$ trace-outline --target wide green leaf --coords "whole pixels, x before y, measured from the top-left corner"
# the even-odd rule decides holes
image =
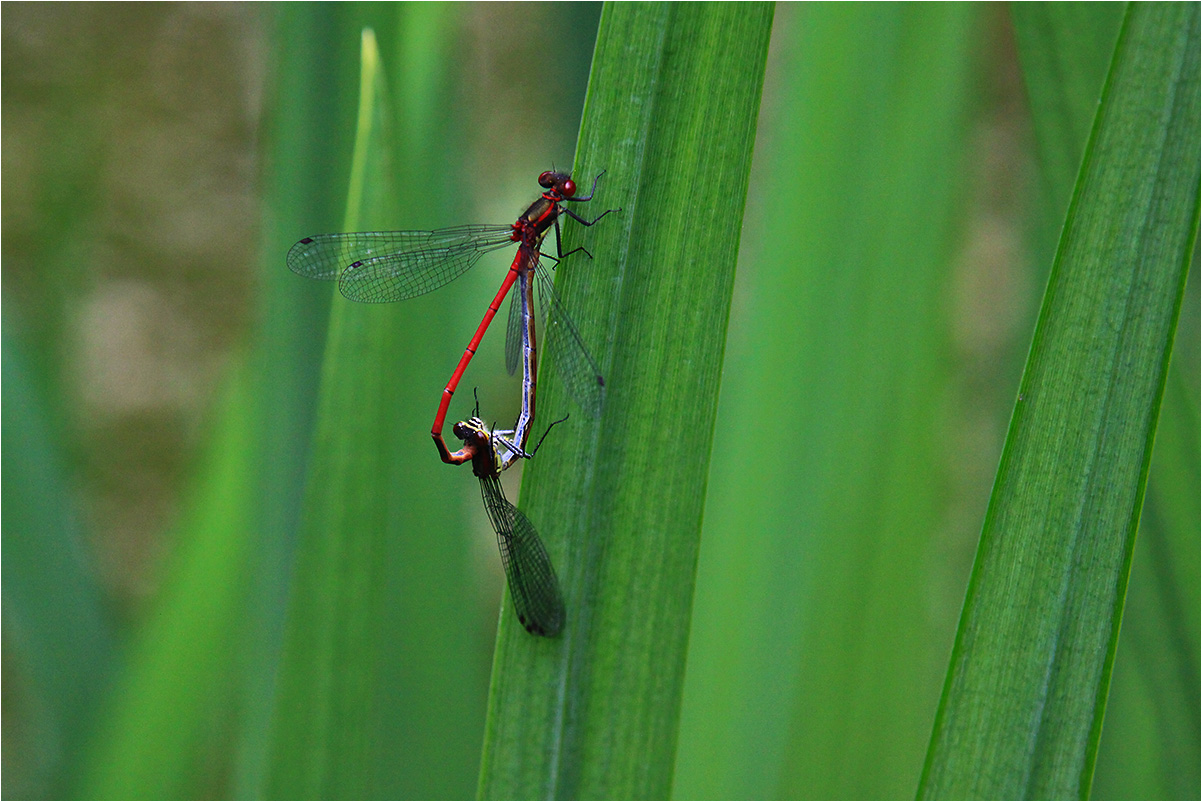
[[[733,278],[772,14],[766,5],[618,4],[603,10],[574,172],[580,182],[607,169],[590,212],[621,207],[591,229],[584,242],[595,259],[573,257],[558,268],[557,284],[606,377],[606,400],[599,420],[569,404],[552,371],[539,391],[544,420],[571,412],[527,469],[521,505],[545,538],[563,584],[569,614],[563,635],[556,640],[533,639],[509,614],[503,618],[497,646],[480,783],[481,797],[665,797],[671,788],[700,526]],[[569,223],[571,246],[579,244],[578,226]]]

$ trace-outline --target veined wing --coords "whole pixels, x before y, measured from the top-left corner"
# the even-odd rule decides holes
[[[437,289],[466,272],[483,253],[513,244],[510,235],[513,227],[506,225],[472,225],[425,231],[361,232],[326,234],[303,238],[289,250],[286,260],[288,267],[298,274],[317,279],[338,280],[341,292],[354,301],[381,302],[407,299]]]
[[[542,296],[541,304],[545,313],[544,336],[544,353],[550,352],[550,357],[569,392],[585,411],[594,417],[600,415],[604,383],[599,367],[589,352],[575,325],[555,292],[552,279],[547,270],[540,265],[537,270],[539,291]]]
[[[529,633],[549,637],[557,636],[562,629],[565,617],[565,609],[555,573],[549,557],[533,525],[523,513],[506,500],[497,476],[480,477],[483,500],[490,519],[496,532],[511,597],[518,618]]]

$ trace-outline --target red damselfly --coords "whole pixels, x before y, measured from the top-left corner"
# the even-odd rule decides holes
[[[501,472],[519,458],[532,458],[543,440],[528,454],[519,444],[488,428],[478,416],[478,406],[477,415],[453,425],[452,432],[465,443],[463,448],[448,455],[448,462],[459,464],[471,460],[474,475],[479,479],[485,508],[497,537],[511,598],[518,618],[529,633],[553,638],[561,631],[565,617],[564,605],[552,563],[535,528],[526,515],[506,499],[500,480]]]
[[[604,382],[598,367],[555,292],[550,275],[539,262],[541,255],[556,261],[579,250],[592,257],[582,246],[562,253],[559,234],[559,217],[564,214],[589,227],[613,210],[607,210],[590,222],[563,205],[567,202],[587,202],[594,197],[598,175],[587,197],[575,197],[576,183],[566,174],[547,170],[537,179],[544,191],[513,224],[461,226],[431,231],[370,232],[326,234],[303,238],[291,248],[285,261],[295,273],[317,279],[337,279],[341,293],[351,300],[375,303],[408,299],[439,288],[469,270],[484,253],[518,242],[518,251],[505,278],[444,389],[431,433],[443,462],[452,461],[442,433],[450,401],[495,314],[514,283],[520,281],[520,290],[510,310],[506,349],[507,366],[512,374],[523,350],[517,342],[521,329],[533,326],[533,275],[537,277],[542,295],[545,329],[551,355],[572,396],[593,416],[599,412]],[[556,231],[556,256],[540,253],[541,245],[551,227]],[[533,382],[533,370],[523,380]]]

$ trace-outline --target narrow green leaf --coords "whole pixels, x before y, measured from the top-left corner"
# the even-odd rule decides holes
[[[1155,447],[1128,591],[1091,796],[1097,799],[1191,799],[1202,794],[1199,761],[1199,589],[1199,498],[1198,261],[1196,250],[1186,296],[1178,331],[1163,407],[1158,421]]]
[[[6,389],[3,407],[3,583],[6,669],[14,686],[26,687],[46,715],[41,727],[25,723],[26,736],[33,740],[44,762],[30,761],[42,776],[24,776],[18,771],[13,774],[29,784],[5,785],[5,797],[64,795],[76,772],[84,738],[114,663],[114,640],[111,622],[68,487],[63,457],[27,359],[11,333],[6,317],[3,334],[3,384]],[[5,727],[31,713],[17,700]]]
[[[369,797],[374,783],[374,683],[379,639],[373,624],[385,578],[382,559],[387,533],[389,495],[377,493],[380,476],[387,476],[391,441],[378,437],[389,413],[382,402],[384,371],[363,369],[353,356],[382,351],[391,336],[390,317],[368,314],[339,297],[334,300],[319,400],[318,415],[272,727],[267,795],[282,798]],[[362,38],[360,101],[345,231],[379,223],[390,170],[383,126],[386,118],[383,82],[374,35],[366,28]]]
[[[302,281],[281,266],[281,256],[300,236],[334,227],[344,214],[347,167],[351,148],[360,48],[353,4],[280,4],[271,6],[272,81],[265,92],[265,116],[263,136],[263,230],[258,272],[257,338],[249,360],[255,386],[257,463],[253,481],[258,488],[251,529],[256,542],[249,571],[253,578],[243,619],[241,713],[230,795],[240,799],[262,797],[268,757],[268,736],[306,469],[331,296],[328,287]],[[350,78],[341,75],[353,68]]]
[[[1198,253],[1196,249],[1161,412],[1123,621],[1091,796],[1098,799],[1191,799],[1202,795],[1199,760],[1200,674],[1200,576],[1198,534],[1202,529],[1199,500],[1199,306]]]
[[[185,518],[180,528],[180,546],[161,594],[127,650],[123,666],[92,738],[79,795],[85,798],[183,798],[206,794],[220,780],[201,750],[214,727],[225,724],[220,717],[231,701],[239,617],[247,591],[248,519],[253,497],[246,481],[253,459],[249,444],[253,417],[246,370],[237,370],[231,377]]]
[[[552,370],[540,388],[540,410],[545,420],[572,413],[528,467],[522,506],[544,536],[564,586],[569,621],[560,639],[531,638],[507,613],[499,631],[479,791],[484,798],[561,797],[666,797],[671,787],[700,525],[733,277],[772,15],[771,5],[621,4],[604,7],[574,173],[581,182],[607,169],[589,213],[621,207],[590,230],[587,245],[595,259],[573,258],[558,268],[558,284],[606,378],[606,402],[599,421],[567,403]]]
[[[482,261],[471,274],[428,296],[388,306],[380,312],[395,320],[396,336],[384,351],[353,357],[360,370],[384,370],[390,377],[389,393],[379,401],[388,411],[378,436],[391,441],[391,472],[375,478],[377,493],[391,497],[387,595],[375,625],[382,645],[376,685],[379,718],[378,795],[387,798],[464,798],[474,791],[487,694],[487,674],[500,581],[493,536],[471,516],[481,513],[477,483],[470,471],[441,464],[428,431],[445,382],[513,255],[504,251]],[[380,36],[392,91],[396,177],[396,215],[384,222],[384,228],[431,228],[481,220],[470,207],[472,193],[464,193],[465,147],[470,126],[464,124],[465,109],[446,100],[463,90],[455,77],[463,63],[462,32],[471,6],[442,3],[403,3],[390,6],[396,17],[390,37]],[[491,335],[465,379],[474,388],[496,363],[486,349],[504,338],[499,330]],[[466,384],[458,408],[470,406],[471,395]],[[523,197],[534,183],[527,175]],[[358,314],[376,313],[356,304]]]
[[[1197,534],[1200,528],[1198,496],[1198,286],[1195,260],[1173,356],[1134,557],[1121,638],[1100,746],[1093,795],[1098,798],[1194,798],[1202,792],[1198,761],[1192,757],[1199,753],[1199,560]],[[1044,175],[1054,210],[1066,209],[1125,10],[1122,4],[1088,3],[1018,3],[1011,7]],[[1047,253],[1054,251],[1057,229],[1047,226]]]
[[[1013,4],[1012,12],[1020,60],[1030,103],[1045,183],[1049,190],[1054,223],[1060,223],[1068,205],[1100,97],[1124,11],[1120,3],[1090,3],[1048,2]]]
[[[1196,4],[1134,4],[1128,8],[1047,289],[986,520],[919,792],[923,798],[1085,797],[1089,792],[1155,429],[1182,293],[1198,229],[1199,14]]]

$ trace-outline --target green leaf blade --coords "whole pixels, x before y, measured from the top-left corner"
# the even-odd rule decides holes
[[[392,330],[388,316],[364,314],[363,309],[337,297],[333,303],[294,582],[289,607],[272,732],[272,749],[266,782],[268,796],[276,798],[359,797],[371,795],[374,779],[373,698],[378,642],[372,623],[385,581],[382,556],[388,529],[388,496],[378,491],[380,477],[388,475],[389,442],[379,436],[387,426],[383,399],[387,373],[362,370],[354,355],[385,353]],[[358,124],[344,230],[359,230],[366,217],[382,218],[389,179],[388,155],[382,125],[385,117],[383,79],[374,33],[363,30]]]
[[[202,793],[215,779],[209,766],[197,756],[214,724],[214,710],[229,704],[236,691],[234,666],[238,663],[240,614],[247,594],[249,538],[252,498],[245,479],[255,458],[248,444],[255,421],[247,370],[236,370],[226,390],[186,516],[179,527],[184,545],[173,558],[170,573],[152,613],[129,644],[125,659],[90,742],[78,794],[91,798],[177,798]]]
[[[953,447],[957,415],[951,410],[949,288],[957,285],[957,243],[966,205],[976,58],[972,44],[985,28],[980,6],[949,4],[907,6],[810,4],[778,8],[765,109],[736,298],[738,329],[732,321],[710,478],[674,797],[681,798],[895,798],[912,792],[927,741],[955,618],[945,599],[961,595],[968,561],[947,521],[946,455]]]
[[[522,506],[544,536],[565,586],[569,622],[559,641],[532,640],[507,614],[499,632],[480,786],[481,797],[664,797],[670,792],[702,508],[736,255],[772,13],[766,6],[607,5],[603,13],[576,163],[580,183],[607,168],[596,199],[607,208],[622,208],[588,231],[587,246],[596,258],[560,267],[556,281],[606,376],[606,402],[600,421],[587,421],[566,403],[554,377],[540,387],[540,408],[574,412],[528,467]]]
[[[1129,9],[1053,269],[986,521],[920,792],[921,797],[1082,797],[1088,795],[1161,395],[1198,219],[1198,16],[1196,7],[1138,4]]]

